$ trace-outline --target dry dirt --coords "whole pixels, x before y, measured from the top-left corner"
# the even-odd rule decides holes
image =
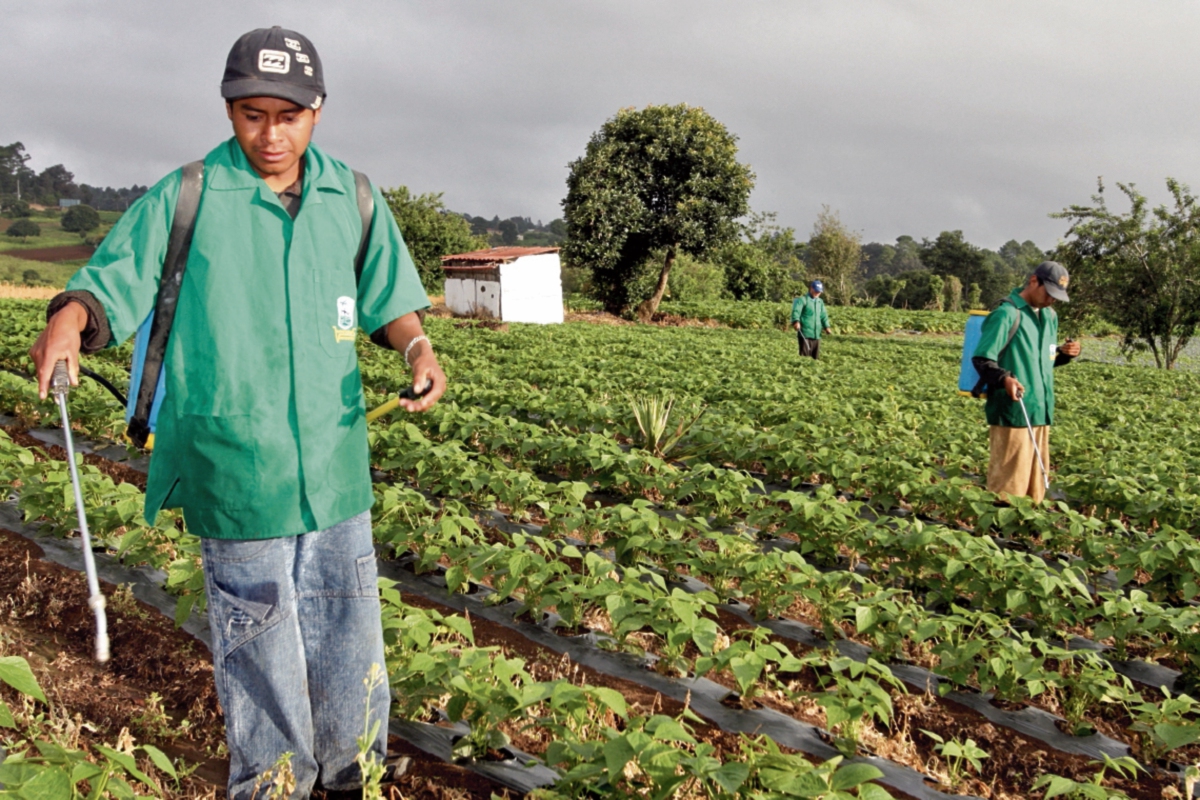
[[[4,282],[0,282],[0,298],[7,299],[51,299],[63,290],[59,288],[46,286],[30,286],[18,285]]]
[[[66,245],[54,247],[20,250],[17,257],[26,260],[45,262],[57,262],[91,258],[95,248],[80,243],[80,245]]]

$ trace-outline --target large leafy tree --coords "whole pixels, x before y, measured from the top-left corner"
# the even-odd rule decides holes
[[[746,224],[743,239],[721,246],[713,252],[710,260],[723,268],[726,279],[726,290],[735,298],[741,300],[788,300],[802,291],[805,269],[802,259],[806,247],[805,243],[796,241],[794,228],[783,228],[776,224],[774,212],[751,214]]]
[[[101,221],[98,212],[89,205],[80,204],[71,207],[64,213],[61,222],[61,228],[66,231],[78,233],[82,236],[99,227]]]
[[[443,274],[441,266],[441,256],[487,248],[487,238],[472,234],[471,224],[461,216],[447,209],[440,193],[412,194],[406,186],[399,186],[382,193],[401,231],[425,288],[433,292],[441,292],[443,285]]]
[[[24,243],[29,236],[40,236],[40,226],[31,220],[26,218],[21,218],[14,221],[7,230],[6,234],[11,237],[20,237]]]
[[[838,212],[825,205],[818,215],[807,248],[809,278],[823,278],[828,298],[831,303],[845,305],[851,302],[860,277],[863,255],[860,235],[847,227],[842,221]]]
[[[25,150],[24,145],[19,141],[6,146],[0,146],[0,194],[9,195],[19,197],[23,194],[28,194],[33,187],[36,176],[34,172],[25,165],[32,158]]]
[[[736,137],[703,109],[686,105],[662,105],[620,110],[593,135],[583,156],[569,165],[568,192],[563,203],[568,239],[563,253],[573,266],[590,268],[595,290],[609,312],[622,313],[637,299],[630,296],[630,287],[651,252],[662,250],[663,256],[654,291],[638,309],[641,317],[655,313],[666,289],[672,264],[681,251],[698,258],[739,237],[738,219],[749,212],[748,200],[755,174],[737,159]]]
[[[1000,300],[1009,287],[1004,280],[998,280],[988,261],[984,250],[966,241],[961,230],[941,232],[934,241],[924,240],[920,246],[920,259],[923,265],[934,273],[946,277],[953,276],[958,278],[960,287],[976,283],[981,287],[985,304],[990,305]]]
[[[1116,214],[1107,207],[1102,181],[1091,206],[1073,205],[1052,216],[1072,222],[1064,241],[1054,255],[1071,274],[1071,302],[1062,308],[1068,324],[1093,313],[1117,326],[1123,332],[1126,349],[1150,349],[1159,368],[1173,369],[1178,356],[1200,325],[1200,205],[1187,187],[1168,177],[1167,186],[1174,202],[1151,209],[1145,197],[1131,184],[1116,184],[1131,204],[1128,213]]]

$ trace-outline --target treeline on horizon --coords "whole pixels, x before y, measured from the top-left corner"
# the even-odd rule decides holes
[[[991,307],[1047,255],[1031,241],[1010,240],[996,251],[970,244],[960,231],[944,231],[932,239],[902,235],[893,243],[861,243],[861,261],[845,278],[853,297],[830,297],[841,302],[919,309],[945,307],[947,282],[958,285],[967,306]],[[794,229],[775,226],[773,215],[750,215],[740,242],[712,253],[703,263],[683,258],[672,275],[670,295],[676,299],[697,300],[730,298],[781,300],[803,293],[809,270],[811,240],[797,240]],[[32,158],[21,141],[0,147],[0,210],[7,216],[23,215],[22,204],[58,205],[61,199],[75,199],[98,210],[122,211],[147,191],[148,186],[98,187],[76,182],[74,174],[60,163],[36,172],[26,165]],[[567,225],[561,217],[544,224],[529,217],[491,218],[446,210],[464,220],[473,234],[491,245],[562,246],[567,240]],[[564,275],[567,292],[588,291],[589,275],[568,265]],[[815,237],[830,220],[819,220],[814,227]],[[764,272],[762,281],[752,280],[754,272]]]
[[[809,280],[820,276],[826,284],[826,299],[833,304],[890,307],[902,309],[951,311],[991,308],[1020,283],[1049,255],[1031,241],[1009,240],[996,251],[967,242],[961,230],[944,231],[932,239],[900,235],[894,243],[864,243],[842,223],[837,213],[826,208],[819,214],[808,240],[799,239],[794,228],[777,226],[771,213],[752,213],[742,223],[739,239],[710,250],[702,260],[679,253],[669,274],[667,298],[695,303],[721,299],[783,301],[806,293]],[[650,295],[660,270],[661,254],[655,251],[630,278],[629,299],[633,306]],[[578,269],[567,259],[564,270],[564,291],[601,298],[586,269]]]
[[[62,199],[77,200],[98,210],[123,211],[134,201],[148,191],[148,187],[135,185],[121,188],[99,187],[75,183],[75,175],[62,164],[57,164],[36,172],[26,164],[32,158],[21,141],[0,147],[0,205],[7,213],[18,207],[18,203],[57,206]]]

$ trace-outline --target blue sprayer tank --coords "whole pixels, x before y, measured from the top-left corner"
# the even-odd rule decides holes
[[[969,394],[976,386],[980,377],[972,362],[972,358],[981,338],[983,323],[989,312],[978,310],[971,310],[969,314],[964,333],[963,348],[958,386],[959,394]]]
[[[155,314],[152,310],[136,332],[125,418],[127,425],[132,418],[136,405],[138,389],[141,385],[142,375],[152,325]],[[155,430],[157,416],[165,394],[165,366],[160,372],[149,420],[149,428],[152,435]]]

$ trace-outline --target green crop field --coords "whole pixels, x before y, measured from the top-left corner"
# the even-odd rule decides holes
[[[558,772],[539,797],[827,798],[966,795],[986,797],[1166,797],[1200,759],[1200,542],[1200,377],[1087,360],[1058,371],[1058,417],[1052,434],[1053,502],[1000,505],[982,486],[988,443],[981,403],[955,393],[961,345],[953,336],[881,336],[892,331],[960,331],[962,315],[833,308],[836,335],[824,341],[821,362],[801,361],[772,304],[726,304],[720,312],[740,329],[572,324],[495,331],[432,318],[426,325],[452,384],[443,402],[423,416],[394,415],[372,424],[376,539],[386,555],[384,607],[395,718],[469,723],[454,752],[468,762],[512,742]],[[87,465],[84,472],[92,535],[126,563],[163,569],[181,620],[204,607],[197,548],[174,511],[144,525],[140,489]],[[0,303],[0,407],[28,428],[55,426],[57,416],[22,377],[44,308],[39,302]],[[0,466],[25,515],[67,535],[74,525],[64,465],[3,438]],[[546,652],[588,652],[587,667],[625,684],[581,680],[578,666],[547,671],[505,647],[476,645],[471,620],[500,620]],[[87,381],[70,399],[79,434],[100,442],[120,436],[123,413],[109,395]],[[371,408],[407,381],[400,358],[361,342],[361,370]],[[129,345],[85,359],[85,364],[124,386]],[[639,706],[619,687],[637,685],[674,699],[671,708]],[[655,405],[670,400],[672,413],[655,429]],[[716,317],[666,303],[667,314]]]

